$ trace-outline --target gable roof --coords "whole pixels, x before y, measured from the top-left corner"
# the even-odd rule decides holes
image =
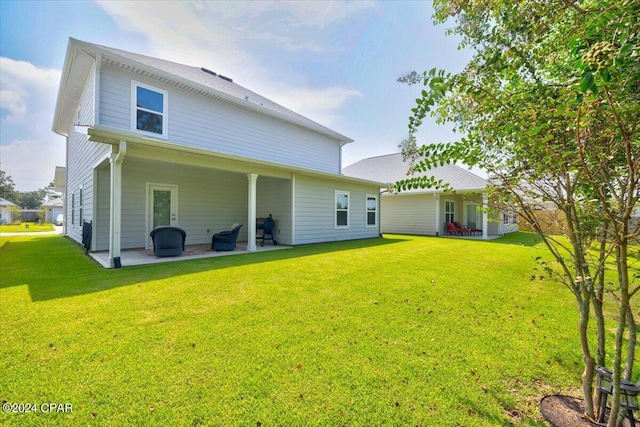
[[[7,207],[12,206],[19,207],[19,206],[12,202],[0,197],[0,206]]]
[[[343,174],[349,176],[375,181],[393,183],[408,178],[407,172],[409,168],[409,163],[404,161],[401,153],[395,153],[361,160],[347,167],[343,168]],[[486,180],[461,167],[454,165],[444,165],[432,169],[425,173],[421,173],[418,175],[433,176],[437,179],[441,179],[457,191],[480,191],[486,188],[487,182]],[[422,190],[412,190],[412,192],[427,192],[432,193],[437,191],[430,189],[424,189]]]
[[[87,77],[91,71],[93,62],[99,57],[105,62],[161,81],[168,84],[206,96],[229,102],[246,109],[276,118],[313,131],[337,140],[343,144],[353,142],[353,140],[306,117],[282,106],[234,82],[229,78],[203,68],[191,66],[70,38],[60,85],[54,118],[53,132],[61,134],[68,131]]]
[[[42,207],[50,207],[48,208],[63,207],[64,205],[63,201],[61,198],[57,197],[55,198],[41,204]]]

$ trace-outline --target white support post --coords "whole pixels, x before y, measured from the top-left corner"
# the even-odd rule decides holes
[[[438,193],[434,193],[436,207],[435,208],[435,235],[438,236],[440,235],[441,224],[440,215],[440,196]]]
[[[127,149],[126,141],[120,141],[118,152],[115,152],[115,146],[112,146],[112,152],[109,158],[110,162],[110,216],[109,239],[109,260],[110,268],[117,268],[121,266],[120,262],[121,250],[121,215],[122,185],[122,165]]]
[[[247,174],[248,180],[248,241],[247,248],[248,252],[254,252],[257,250],[256,241],[256,185],[258,174],[252,173]]]
[[[488,205],[488,197],[486,192],[483,192],[482,197],[483,197],[482,224],[482,238],[485,240],[489,239],[488,238],[488,215],[487,211]]]

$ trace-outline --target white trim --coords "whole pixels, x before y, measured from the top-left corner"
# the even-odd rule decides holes
[[[379,200],[379,196],[372,194],[365,194],[365,228],[374,228],[378,227],[379,223],[379,206],[380,208]],[[376,206],[374,211],[375,215],[375,224],[368,224],[368,216],[369,212],[368,207],[368,202],[370,198],[374,198]]]
[[[334,229],[348,229],[350,226],[350,192],[346,191],[338,190],[334,190],[334,197],[333,201]],[[337,213],[338,211],[336,203],[336,199],[338,195],[347,195],[347,206],[346,210],[347,214],[347,225],[337,225]],[[344,211],[344,209],[341,210]]]
[[[94,112],[93,122],[94,124],[99,123],[99,119],[100,109],[99,107],[100,103],[100,91],[101,83],[100,76],[102,57],[102,53],[96,53],[96,61],[94,67],[94,71],[95,75],[94,80]]]
[[[137,132],[141,132],[142,134],[155,137],[168,138],[168,92],[164,90],[133,80],[131,80],[131,99],[130,101],[131,115],[130,130]],[[151,110],[141,109],[162,116],[162,134],[137,129],[137,114],[138,108],[136,104],[137,96],[137,88],[140,87],[163,95],[163,111],[159,112]]]

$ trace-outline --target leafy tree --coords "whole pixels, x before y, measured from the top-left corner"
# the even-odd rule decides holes
[[[15,184],[10,176],[6,175],[5,171],[0,170],[0,197],[15,203],[18,198],[18,194],[15,188]]]
[[[402,145],[404,155],[413,161],[412,171],[425,172],[439,164],[458,162],[486,169],[491,177],[490,197],[509,206],[514,206],[542,237],[553,257],[552,261],[539,260],[545,271],[563,283],[573,293],[580,312],[580,342],[585,366],[582,383],[586,416],[594,419],[593,370],[596,365],[605,365],[607,321],[616,322],[613,362],[614,391],[609,427],[620,423],[620,380],[632,374],[636,342],[636,324],[630,301],[639,290],[638,275],[630,275],[630,243],[640,235],[640,231],[631,218],[640,201],[640,4],[634,1],[523,0],[518,2],[494,0],[434,0],[434,21],[440,24],[453,19],[456,25],[449,31],[462,37],[461,46],[474,49],[475,55],[462,73],[452,74],[436,70],[406,75],[400,81],[424,86],[409,122],[410,136]],[[416,147],[415,135],[427,114],[434,115],[439,123],[450,122],[463,137],[454,144],[439,143]],[[564,239],[548,234],[540,220],[539,210],[562,212],[558,223]],[[447,186],[428,176],[413,176],[396,184],[397,191],[426,186]],[[596,353],[594,357],[589,329],[592,314],[596,320]],[[617,305],[616,314],[607,320],[603,305],[612,299]],[[606,264],[615,262],[616,272],[607,271]],[[623,371],[625,332],[627,353]]]
[[[18,200],[17,204],[21,206],[24,209],[39,209],[44,201],[46,196],[46,193],[44,189],[39,189],[41,190],[37,190],[26,192],[18,192]]]

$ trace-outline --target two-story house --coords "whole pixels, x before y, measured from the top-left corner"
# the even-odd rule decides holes
[[[121,250],[151,247],[150,230],[159,225],[176,225],[187,231],[187,244],[206,244],[215,232],[228,229],[232,223],[244,223],[239,240],[247,241],[247,251],[256,251],[256,217],[271,215],[275,218],[277,241],[290,245],[376,237],[380,235],[379,189],[383,184],[341,175],[341,150],[351,139],[267,99],[206,68],[194,67],[77,40],[70,38],[56,104],[53,131],[67,138],[65,213],[66,235],[81,243],[85,221],[92,221],[90,251],[108,251],[111,267],[119,261]]]

